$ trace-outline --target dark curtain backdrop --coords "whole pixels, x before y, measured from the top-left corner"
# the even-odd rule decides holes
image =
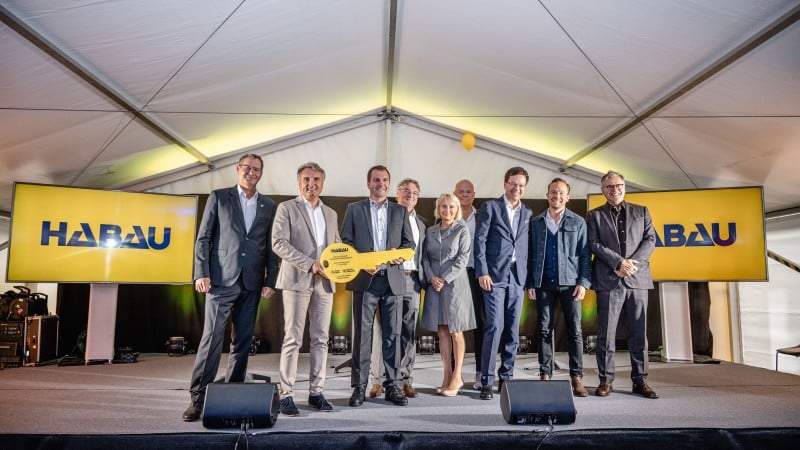
[[[204,297],[195,292],[192,285],[123,284],[119,286],[116,325],[115,348],[130,347],[137,352],[163,352],[168,339],[173,336],[185,337],[190,349],[195,349],[202,332],[204,309]],[[90,288],[89,284],[59,284],[57,313],[60,317],[59,340],[59,354],[64,355],[70,352],[82,331],[86,330]],[[255,333],[261,342],[258,352],[279,353],[283,334],[283,310],[280,292],[268,300],[262,300],[258,314]],[[341,285],[334,300],[334,312],[330,332],[331,336],[339,335],[350,336],[350,293]],[[648,313],[648,336],[650,349],[657,349],[661,344],[661,325],[657,289],[651,291]],[[519,333],[531,339],[531,352],[535,352],[536,320],[535,302],[526,299]],[[597,329],[594,297],[591,292],[584,304],[583,332],[585,336],[595,334]],[[364,197],[323,197],[324,202],[338,212],[340,225],[348,204]],[[420,198],[416,211],[433,225],[435,197]],[[557,313],[555,337],[557,351],[566,351],[566,334],[560,309]],[[567,206],[582,217],[586,215],[586,200],[575,199]],[[523,200],[537,215],[547,207],[546,200]],[[625,324],[621,322],[618,337],[618,349],[627,349]],[[466,333],[468,351],[472,351],[472,333]],[[207,195],[200,195],[200,217]],[[418,335],[435,335],[433,333],[418,327]],[[272,196],[278,202],[293,198],[290,196]],[[308,336],[307,331],[302,351],[308,352]],[[485,199],[475,199],[476,208]]]

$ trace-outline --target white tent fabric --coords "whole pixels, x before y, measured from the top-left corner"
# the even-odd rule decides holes
[[[295,167],[311,159],[328,169],[325,195],[364,196],[366,169],[377,162],[390,166],[394,179],[418,178],[426,197],[450,190],[456,178],[472,178],[481,197],[500,195],[503,172],[511,165],[522,165],[532,173],[526,198],[542,198],[548,179],[562,175],[572,183],[574,200],[596,191],[600,175],[610,169],[624,172],[632,190],[665,190],[763,185],[766,211],[778,216],[800,212],[800,1],[796,0],[496,0],[168,0],[0,0],[0,216],[8,218],[14,181],[109,189],[145,190],[185,194],[201,193],[234,183],[233,163],[244,151],[262,154],[268,167],[259,189],[266,194],[295,194]],[[770,238],[768,244],[774,252],[797,257],[800,228],[794,220],[786,237]],[[797,291],[797,272],[767,283],[772,293]],[[461,135],[468,131],[477,135],[477,146],[469,153],[460,146]],[[753,283],[741,291],[756,302],[761,286]],[[777,341],[770,340],[758,349],[761,361]],[[797,318],[797,307],[770,312]],[[7,227],[0,227],[0,241],[7,242]],[[800,342],[797,328],[783,330]]]
[[[259,152],[294,135],[382,112],[385,122],[397,119],[396,111],[451,129],[454,142],[466,130],[478,135],[478,152],[486,141],[520,151],[522,163],[541,158],[568,175],[596,183],[598,174],[612,168],[623,172],[635,186],[649,190],[764,185],[768,212],[799,206],[800,182],[793,172],[800,162],[800,109],[798,1],[785,0],[680,0],[663,2],[563,0],[439,1],[398,0],[282,1],[228,0],[108,0],[2,0],[0,35],[0,210],[8,211],[13,180],[102,188],[147,189],[207,171],[244,150]],[[353,160],[379,161],[388,158],[369,141],[361,141]],[[499,163],[458,171],[472,178],[489,168],[503,172]],[[274,185],[275,193],[291,193],[294,183]],[[390,145],[403,147],[403,131],[394,133]]]

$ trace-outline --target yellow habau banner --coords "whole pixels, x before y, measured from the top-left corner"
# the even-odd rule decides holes
[[[763,193],[763,187],[710,189],[626,193],[624,201],[647,206],[651,214],[657,238],[656,248],[651,258],[651,268],[654,280],[663,281],[767,281],[767,270]],[[606,201],[602,194],[590,194],[588,200],[589,210],[603,205]]]
[[[187,196],[100,190],[15,182],[6,280],[14,282],[175,283],[188,283],[192,281],[193,257],[196,228],[197,196]]]

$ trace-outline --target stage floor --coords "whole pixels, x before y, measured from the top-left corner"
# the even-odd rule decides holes
[[[188,423],[181,421],[181,413],[189,402],[188,381],[194,359],[193,355],[170,357],[165,354],[141,354],[136,363],[80,366],[45,366],[9,368],[0,371],[0,397],[4,406],[0,415],[0,434],[140,434],[220,432],[205,429],[201,422]],[[649,383],[661,396],[656,401],[630,394],[628,353],[618,353],[617,358],[618,377],[614,384],[615,393],[606,398],[574,398],[578,418],[574,424],[554,426],[555,430],[706,428],[714,429],[800,427],[800,377],[759,368],[729,363],[703,364],[651,362]],[[346,405],[351,392],[349,368],[335,374],[333,367],[347,360],[350,355],[330,355],[325,395],[336,408],[330,413],[318,412],[307,405],[307,355],[302,355],[295,399],[300,411],[300,417],[279,416],[274,428],[255,430],[259,433],[360,432],[460,432],[529,431],[533,426],[508,425],[502,418],[499,393],[490,401],[481,400],[469,382],[461,395],[450,399],[436,395],[435,388],[442,380],[440,355],[418,355],[414,383],[420,395],[404,407],[395,406],[381,399],[368,399],[363,406],[355,408]],[[250,371],[257,376],[268,376],[277,381],[278,354],[258,354],[251,358]],[[537,379],[539,374],[535,354],[518,356],[515,379]],[[594,356],[585,355],[585,383],[591,391],[598,384]],[[464,372],[465,381],[473,379],[474,363],[468,356]],[[569,379],[567,370],[557,370],[554,379]],[[560,353],[556,359],[565,365],[566,355]]]

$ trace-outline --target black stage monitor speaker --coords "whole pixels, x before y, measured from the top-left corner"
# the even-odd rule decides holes
[[[533,380],[510,380],[503,383],[500,404],[503,417],[508,424],[570,424],[576,421],[576,411],[572,395],[571,383],[567,380],[551,380],[547,381]]]
[[[277,386],[271,383],[211,383],[207,387],[202,419],[203,426],[207,428],[240,428],[243,424],[248,428],[270,428],[275,424],[279,411],[279,392]]]

